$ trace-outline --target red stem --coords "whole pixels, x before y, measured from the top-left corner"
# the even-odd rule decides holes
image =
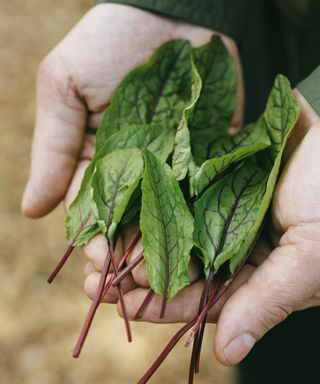
[[[107,277],[111,264],[111,246],[110,246],[107,253],[100,279],[96,296],[92,302],[88,313],[83,326],[78,340],[72,355],[73,357],[77,358],[80,354],[88,333],[95,314],[103,296],[103,290]]]
[[[62,268],[74,249],[74,247],[71,243],[71,245],[69,245],[60,261],[48,278],[47,281],[50,285]]]
[[[79,236],[81,232],[85,227],[85,225],[88,221],[91,215],[89,214],[81,225],[79,229],[72,240],[71,244],[68,247],[60,261],[48,278],[47,281],[49,284],[53,281],[60,271],[71,254],[74,248],[74,245]]]
[[[165,295],[162,300],[161,309],[160,313],[159,318],[162,319],[164,318],[166,309],[167,302],[167,298]]]
[[[199,315],[190,335],[189,336],[187,341],[185,345],[186,346],[190,345],[196,332],[198,331],[202,321],[205,317],[214,304],[218,301],[238,275],[241,271],[245,264],[245,259],[239,266],[237,270],[232,277],[231,277],[226,281],[224,283],[218,290],[216,293],[214,289],[210,294],[207,303]]]
[[[198,331],[204,318],[205,318],[207,314],[214,304],[218,301],[230,284],[229,279],[217,293],[214,292],[210,293],[207,303],[203,308],[201,312],[198,316],[195,323],[193,328],[185,344],[186,347],[190,346],[193,340],[195,335]]]
[[[196,322],[196,317],[189,322],[184,325],[174,336],[170,341],[165,348],[142,378],[139,380],[137,384],[143,384],[147,383],[152,376],[162,363],[174,347],[182,337]]]
[[[134,320],[136,320],[142,317],[150,303],[155,293],[151,287],[148,291],[148,292],[140,307],[136,313],[134,317]]]
[[[193,383],[194,373],[197,373],[199,370],[199,359],[201,351],[201,348],[203,337],[205,326],[205,319],[200,330],[195,336],[193,344],[192,352],[189,369],[189,376],[188,383],[191,384]],[[206,304],[209,293],[211,287],[214,274],[211,271],[208,277],[205,282],[200,299],[198,311],[198,315],[200,314],[205,304]]]
[[[112,282],[112,286],[114,287],[120,283],[143,259],[143,250],[136,258],[123,269],[120,271],[119,271],[118,276],[114,278]],[[121,268],[119,268],[120,264],[120,262],[118,268],[119,269]]]
[[[113,249],[110,244],[108,250],[106,257],[100,279],[97,294],[92,303],[86,318],[78,340],[75,348],[73,352],[73,357],[78,357],[80,354],[88,333],[94,317],[100,303],[105,295],[107,290],[106,288],[111,286],[112,279],[114,276],[106,283],[107,278],[112,262],[114,262],[114,258]],[[135,246],[139,239],[140,239],[141,233],[139,232],[131,243],[119,264],[123,265]],[[132,340],[130,326],[128,326],[128,319],[125,319],[126,328],[129,342]],[[120,302],[123,308],[125,308],[123,299],[122,290],[118,290]],[[127,313],[125,310],[124,317]]]
[[[192,355],[190,363],[189,376],[189,384],[193,384],[194,374],[198,373],[200,369],[200,359],[204,333],[205,332],[207,316],[203,320],[200,328],[196,335],[193,346]],[[213,287],[211,288],[213,281],[214,274],[212,274],[205,299],[203,302],[201,309],[199,306],[199,313],[201,312],[208,299],[209,292],[210,288],[211,290],[216,293],[220,287],[221,283],[216,281]]]
[[[197,373],[199,372],[200,359],[202,343],[205,329],[206,325],[206,318],[205,318],[202,324],[202,325],[198,338],[199,338],[198,343],[196,354],[195,367],[194,372]],[[217,292],[221,285],[221,283],[217,282],[216,282],[212,289],[217,293]],[[207,297],[206,300],[207,302]]]
[[[118,265],[118,270],[122,268],[126,262],[129,256],[132,252],[134,247],[137,243],[139,240],[141,236],[141,233],[140,230],[132,242],[123,256],[120,261]],[[111,276],[104,289],[103,296],[104,297],[110,288],[115,277],[114,272]]]
[[[195,360],[194,373],[196,374],[199,372],[200,368],[200,361],[201,351],[204,333],[205,331],[207,317],[206,317],[203,322],[199,333],[198,340],[198,345],[196,349],[196,355]]]
[[[143,384],[147,383],[152,376],[160,366],[167,356],[184,334],[198,322],[200,316],[196,316],[196,317],[182,327],[174,336],[169,342],[165,348],[158,357],[141,379],[139,380],[137,384]],[[212,307],[221,297],[225,292],[230,285],[241,271],[245,264],[245,262],[251,251],[253,246],[249,251],[246,258],[242,262],[238,267],[236,271],[231,278],[229,278],[222,286],[221,284],[219,288],[214,294],[210,294],[208,301],[204,308],[201,312],[200,315],[204,312],[202,319],[206,316],[208,312]],[[201,319],[200,322],[201,325]]]
[[[125,304],[123,294],[122,288],[121,287],[121,283],[117,284],[117,288],[119,296],[120,304],[125,324],[128,342],[132,342],[132,336],[129,319],[128,320],[128,315]],[[115,277],[119,276],[118,275],[118,269],[114,259],[114,256],[112,247],[110,248],[111,252],[111,262],[114,272]]]
[[[164,349],[142,378],[138,382],[137,384],[143,384],[147,383],[152,376],[160,366],[167,356],[178,342],[181,338],[186,332],[197,324],[200,316],[197,316],[191,320],[187,323],[177,332]],[[229,285],[228,286],[224,285],[213,297],[210,293],[209,299],[207,304],[204,308],[200,315],[201,317],[203,312],[207,313],[211,308],[214,303],[218,301],[225,291]]]

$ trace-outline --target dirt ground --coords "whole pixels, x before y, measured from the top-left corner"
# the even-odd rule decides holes
[[[133,324],[134,343],[127,345],[123,330],[123,323],[117,316],[113,306],[103,305],[97,316],[80,360],[73,360],[70,354],[89,305],[89,301],[82,290],[84,258],[79,251],[53,286],[47,286],[46,279],[48,273],[66,246],[63,227],[63,212],[61,207],[44,219],[33,221],[27,220],[20,215],[19,206],[23,187],[28,175],[28,165],[35,107],[35,94],[34,81],[37,66],[41,59],[55,45],[90,6],[90,2],[86,0],[12,0],[2,1],[0,9],[0,116],[1,127],[0,154],[0,212],[1,216],[0,309],[0,384],[57,384],[134,383],[146,369],[178,326],[161,326],[146,324]],[[212,351],[213,327],[208,327],[206,342],[204,347],[202,369],[196,383],[232,384],[234,372],[223,367],[213,360]],[[190,352],[180,344],[150,383],[186,383]]]

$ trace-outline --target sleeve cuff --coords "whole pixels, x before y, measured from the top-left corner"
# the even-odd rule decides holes
[[[316,112],[320,115],[320,64],[309,76],[297,85],[297,87],[302,94]]]
[[[119,3],[133,6],[157,13],[161,15],[169,17],[218,31],[231,37],[239,43],[243,33],[243,28],[246,20],[248,0],[218,0],[131,0],[95,0],[94,4],[105,3]]]

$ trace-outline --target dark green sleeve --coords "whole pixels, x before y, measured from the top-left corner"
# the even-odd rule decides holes
[[[314,0],[94,0],[94,4],[105,3],[117,3],[129,5],[175,19],[180,20],[221,32],[231,37],[237,42],[242,64],[246,94],[245,113],[245,123],[256,120],[263,110],[276,74],[281,73],[287,76],[293,85],[298,83],[305,78],[298,87],[316,111],[320,114],[320,102],[316,84],[320,84],[320,70],[316,70],[309,78],[305,77],[320,63],[320,0]]]
[[[299,83],[297,87],[315,111],[320,115],[320,66],[318,66],[308,77],[301,82]]]
[[[241,39],[248,9],[248,0],[172,0],[96,0],[94,4],[103,3],[118,3],[130,5],[166,16],[184,21],[218,31],[227,35],[239,42]]]

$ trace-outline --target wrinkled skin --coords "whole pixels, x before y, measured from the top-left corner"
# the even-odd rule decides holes
[[[195,47],[209,41],[213,31],[166,19],[127,6],[111,4],[102,4],[91,9],[66,37],[43,61],[39,69],[37,89],[38,93],[36,123],[32,154],[31,175],[23,198],[22,211],[27,217],[38,218],[48,213],[64,199],[67,207],[76,194],[85,168],[92,157],[94,149],[94,135],[85,134],[85,127],[96,128],[116,86],[129,70],[146,60],[159,45],[173,38],[188,38]],[[262,237],[257,244],[248,262],[236,280],[208,316],[209,321],[218,322],[214,343],[216,356],[224,364],[236,364],[245,357],[256,341],[291,312],[320,304],[320,179],[319,156],[320,138],[320,120],[302,96],[295,90],[296,97],[302,109],[302,114],[288,145],[285,156],[286,163],[276,189],[272,207],[272,222],[269,227],[273,243]],[[162,322],[184,322],[190,320],[196,313],[203,282],[198,280],[197,268],[190,265],[190,275],[192,284],[180,293],[174,301],[168,304],[166,315]],[[84,249],[89,259],[85,272],[85,291],[90,297],[94,297],[107,248],[105,239],[99,234]],[[142,262],[123,283],[123,288],[129,315],[133,316],[147,292],[148,282],[146,278],[144,265]],[[241,70],[236,47],[230,38],[224,37],[224,41],[238,64],[238,106],[232,124],[235,129],[241,124],[243,97]],[[132,240],[138,230],[137,225],[126,226],[115,255],[119,259]],[[155,297],[141,320],[159,322],[161,297]],[[118,301],[116,290],[111,290],[103,300],[114,303]],[[141,250],[141,244],[137,244],[131,258],[135,257]]]

